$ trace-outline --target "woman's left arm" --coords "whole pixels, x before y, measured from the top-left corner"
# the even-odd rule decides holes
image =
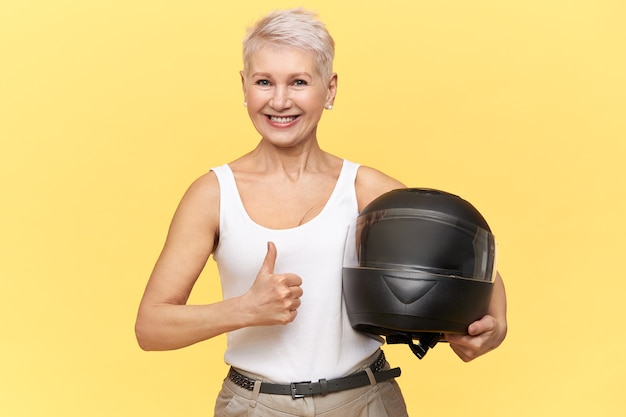
[[[468,362],[496,348],[502,343],[506,336],[507,332],[507,325],[506,312],[507,308],[506,295],[503,280],[498,272],[495,280],[492,297],[489,305],[488,312],[485,316],[469,325],[468,330],[468,335],[459,335],[447,334],[445,339],[449,342],[452,349],[463,361]]]

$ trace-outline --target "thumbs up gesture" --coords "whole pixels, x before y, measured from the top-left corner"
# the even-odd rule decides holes
[[[303,293],[302,286],[302,280],[298,275],[290,273],[280,274],[274,274],[274,268],[277,256],[277,250],[273,242],[268,242],[267,254],[254,282],[248,291],[242,298],[242,306],[248,306],[250,314],[249,323],[253,326],[285,324],[292,322],[296,318],[297,310],[301,303],[300,298]]]

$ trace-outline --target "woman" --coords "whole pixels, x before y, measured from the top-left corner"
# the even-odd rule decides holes
[[[321,150],[317,138],[317,126],[323,112],[332,108],[337,90],[337,75],[332,72],[334,42],[322,23],[302,8],[271,13],[251,28],[244,41],[244,67],[241,75],[245,106],[261,139],[255,149],[232,162],[213,169],[194,182],[184,196],[174,216],[163,251],[154,268],[139,309],[135,331],[141,348],[148,350],[178,349],[227,332],[228,342],[225,360],[232,367],[216,403],[215,415],[305,415],[352,416],[406,416],[406,408],[394,377],[380,350],[381,342],[351,329],[344,310],[341,289],[341,272],[344,240],[347,226],[370,201],[387,191],[404,187],[400,182],[376,170],[346,161]],[[450,345],[463,360],[470,360],[500,345],[506,333],[505,295],[502,281],[498,276],[489,315],[470,325],[468,336],[449,336]],[[211,253],[218,264],[225,300],[209,305],[185,305],[193,286]]]

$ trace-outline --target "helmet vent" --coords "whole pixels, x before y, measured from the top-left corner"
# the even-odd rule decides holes
[[[439,190],[427,188],[409,188],[405,190],[409,191],[407,192],[419,194],[425,196],[443,196],[447,194]]]
[[[419,280],[411,279],[389,275],[381,275],[385,283],[396,298],[404,304],[410,304],[421,298],[431,290],[438,282],[434,280]]]

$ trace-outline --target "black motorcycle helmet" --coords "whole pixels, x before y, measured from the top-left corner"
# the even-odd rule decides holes
[[[349,230],[344,258],[343,279],[344,296],[349,319],[355,329],[375,335],[386,336],[387,343],[407,343],[420,359],[439,341],[443,333],[466,334],[468,325],[486,314],[491,297],[495,275],[495,240],[485,219],[470,203],[455,195],[434,189],[409,188],[390,191],[373,201],[363,210]],[[417,346],[412,342],[419,339]]]

